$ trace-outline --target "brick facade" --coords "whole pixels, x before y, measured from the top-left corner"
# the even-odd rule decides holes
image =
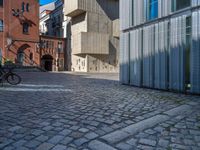
[[[65,70],[64,66],[65,68],[64,62],[65,64],[64,57],[65,57],[64,54],[66,47],[66,39],[64,38],[60,38],[48,36],[40,36],[40,51],[41,67],[45,69],[45,70],[52,71],[63,71]]]
[[[15,63],[17,63],[23,65],[37,65],[37,67],[40,63],[40,53],[38,45],[39,45],[39,5],[38,0],[18,0],[17,2],[14,0],[3,0],[3,6],[0,6],[0,20],[3,20],[4,27],[3,28],[3,32],[0,32],[0,37],[4,37],[0,39],[0,47],[2,50],[3,55],[4,59],[10,60]],[[6,39],[12,39],[11,43]]]

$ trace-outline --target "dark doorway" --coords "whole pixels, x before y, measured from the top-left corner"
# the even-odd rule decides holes
[[[44,55],[42,58],[42,66],[45,70],[49,71],[53,71],[53,57],[50,55]]]

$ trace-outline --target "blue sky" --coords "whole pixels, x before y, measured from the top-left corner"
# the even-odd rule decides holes
[[[56,0],[40,0],[40,5],[43,5],[54,1]]]

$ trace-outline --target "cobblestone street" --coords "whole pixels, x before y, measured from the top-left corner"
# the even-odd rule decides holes
[[[115,74],[97,74],[65,73],[22,73],[23,81],[19,86],[4,85],[4,87],[0,87],[0,150],[74,150],[78,149],[91,150],[136,150],[134,149],[149,150],[153,149],[160,150],[200,150],[200,97],[173,93],[148,89],[144,89],[122,85],[118,84],[118,76]]]

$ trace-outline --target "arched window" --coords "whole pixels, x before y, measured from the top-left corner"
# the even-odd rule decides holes
[[[26,11],[25,10],[25,4],[26,3],[22,2],[22,12]]]
[[[29,30],[29,24],[27,23],[23,23],[23,32],[24,34],[28,34]]]
[[[21,51],[17,53],[17,62],[22,65],[23,65],[24,59],[24,53],[25,52]]]
[[[3,26],[4,28],[3,20],[0,20],[0,32],[3,32]]]
[[[26,6],[26,11],[29,12],[29,3],[27,3]]]

